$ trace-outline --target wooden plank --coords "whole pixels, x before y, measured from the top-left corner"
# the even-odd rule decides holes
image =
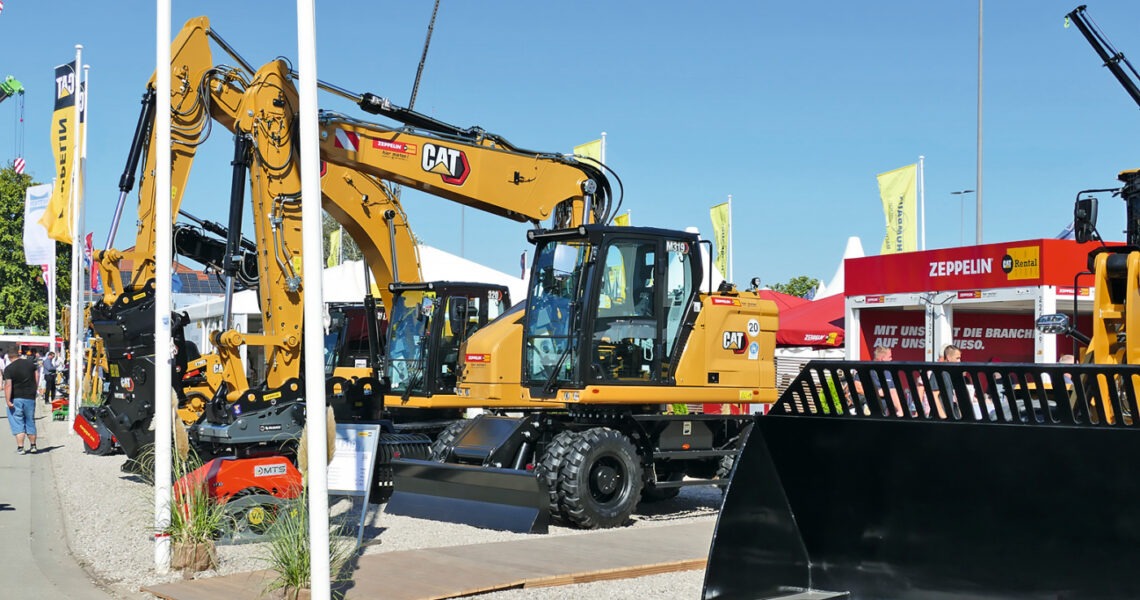
[[[263,570],[220,577],[207,578],[157,585],[143,588],[143,591],[148,592],[164,600],[213,600],[219,598],[225,598],[235,600],[255,600],[263,595],[262,591],[267,583],[273,576],[272,572]]]
[[[511,541],[371,554],[359,558],[345,599],[435,600],[522,587],[545,587],[610,580],[704,568],[715,522],[700,522],[639,529],[611,530],[570,535],[546,537],[537,536]],[[215,598],[238,600],[262,600],[265,582],[273,575],[268,570],[153,586],[144,590],[166,600],[211,600]]]
[[[641,577],[651,575],[704,569],[707,563],[707,559],[696,559],[651,565],[637,566],[586,573],[577,573],[543,579],[530,579],[525,582],[524,587],[531,588],[548,587]]]

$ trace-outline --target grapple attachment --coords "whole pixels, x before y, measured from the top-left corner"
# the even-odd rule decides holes
[[[1140,462],[1135,461],[1139,368],[1115,365],[1048,365],[940,363],[814,362],[808,364],[766,417],[760,415],[740,456],[719,519],[706,573],[704,598],[781,598],[808,591],[820,597],[881,598],[1140,598],[1140,582],[1129,574],[1140,555],[1140,518],[1130,503],[1140,492]],[[894,411],[891,390],[899,397],[902,413]]]

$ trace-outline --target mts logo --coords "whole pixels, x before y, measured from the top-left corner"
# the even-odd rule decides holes
[[[444,182],[454,185],[463,185],[470,171],[468,160],[463,152],[456,149],[429,143],[424,145],[421,165],[424,171],[439,174]]]
[[[285,475],[287,472],[287,466],[283,464],[273,464],[271,465],[256,465],[254,471],[254,477],[264,477]]]

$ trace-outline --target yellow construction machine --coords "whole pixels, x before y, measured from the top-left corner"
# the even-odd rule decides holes
[[[1130,505],[1140,491],[1140,469],[1130,457],[1138,442],[1137,400],[1140,395],[1140,344],[1134,330],[1140,322],[1140,171],[1122,172],[1123,188],[1095,191],[1118,193],[1126,205],[1127,227],[1124,245],[1100,244],[1088,254],[1088,271],[1075,274],[1074,285],[1093,285],[1092,334],[1074,331],[1076,313],[1041,316],[1037,327],[1045,333],[1069,334],[1086,346],[1083,364],[809,362],[767,415],[758,417],[736,466],[720,515],[706,570],[703,598],[846,598],[857,599],[1002,598],[1138,598],[1140,587],[1130,569],[1140,557],[1140,523]],[[866,389],[885,381],[932,408],[900,415],[853,392],[857,381]],[[1069,15],[1117,77],[1127,81],[1122,55],[1107,47],[1079,7]],[[1082,191],[1075,204],[1074,225],[1078,242],[1096,241],[1096,200]],[[971,411],[971,402],[984,403],[989,410]],[[1136,85],[1125,86],[1140,104]]]
[[[516,531],[543,532],[552,519],[583,528],[615,527],[626,523],[640,501],[673,497],[682,486],[723,483],[751,418],[743,414],[668,414],[673,404],[734,404],[771,403],[775,398],[774,346],[778,315],[774,303],[726,285],[715,291],[706,288],[711,264],[702,264],[697,234],[661,229],[584,225],[568,229],[532,231],[527,237],[536,245],[525,314],[517,317],[521,333],[515,346],[503,342],[513,336],[492,324],[468,339],[458,393],[473,405],[547,405],[519,416],[484,414],[447,430],[433,445],[433,461],[395,460],[395,490],[387,512]]]

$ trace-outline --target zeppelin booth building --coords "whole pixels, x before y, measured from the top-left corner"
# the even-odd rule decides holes
[[[1035,321],[1039,315],[1060,312],[1075,315],[1078,329],[1089,332],[1094,279],[1087,269],[1088,246],[1069,240],[1042,239],[856,258],[845,261],[845,319],[846,359],[869,360],[874,346],[891,347],[894,361],[936,360],[945,346],[952,343],[962,349],[964,362],[1056,362],[1058,355],[1075,354],[1073,341],[1066,337],[1036,332]]]

